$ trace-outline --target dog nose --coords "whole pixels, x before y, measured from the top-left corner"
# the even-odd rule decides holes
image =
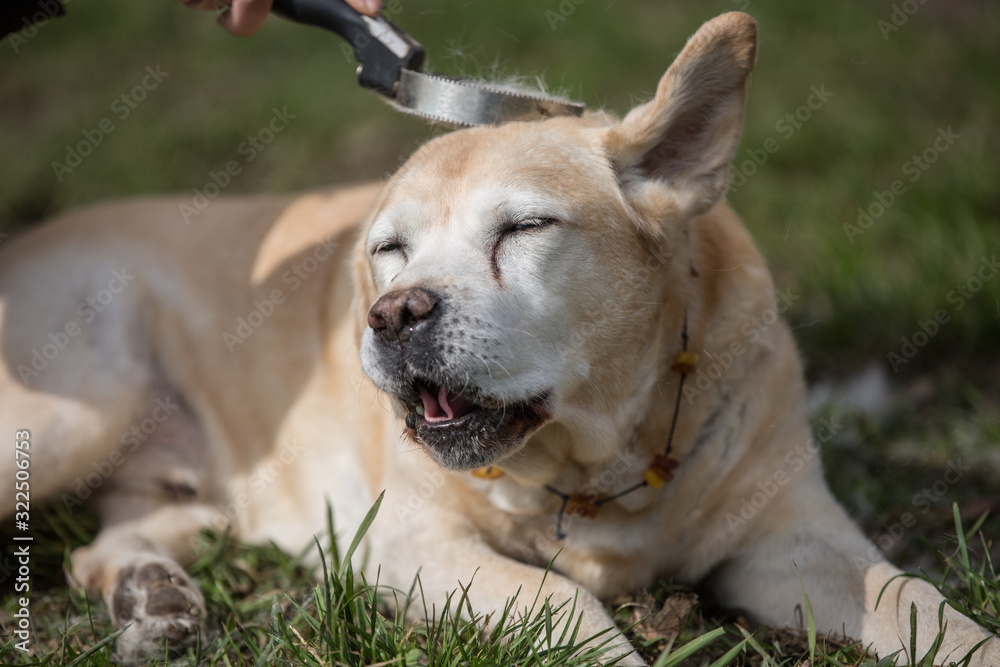
[[[398,340],[404,342],[408,341],[414,328],[429,318],[437,305],[437,300],[432,293],[422,288],[412,288],[386,294],[379,298],[369,311],[367,319],[368,325],[386,342]]]

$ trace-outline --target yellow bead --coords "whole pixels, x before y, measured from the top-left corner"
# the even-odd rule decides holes
[[[498,467],[492,466],[488,466],[472,470],[471,474],[475,477],[482,479],[490,479],[490,480],[498,478],[504,475],[504,471]]]
[[[699,358],[699,354],[692,352],[679,352],[676,357],[674,365],[672,367],[672,371],[684,374],[690,374],[694,372]]]
[[[655,470],[647,469],[644,474],[644,478],[647,484],[655,490],[659,490],[663,485],[663,479]]]
[[[676,363],[683,364],[688,364],[693,365],[698,363],[699,359],[699,355],[694,352],[679,352],[676,358]]]

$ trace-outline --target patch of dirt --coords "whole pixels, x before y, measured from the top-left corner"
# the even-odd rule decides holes
[[[624,602],[618,608],[630,610],[629,624],[636,635],[647,641],[671,641],[680,633],[698,602],[698,596],[693,593],[673,593],[661,605],[649,591],[641,591],[633,600]]]

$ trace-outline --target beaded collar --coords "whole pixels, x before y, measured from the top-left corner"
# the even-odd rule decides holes
[[[594,519],[602,506],[647,486],[658,490],[673,479],[673,471],[681,462],[671,457],[672,443],[678,418],[684,382],[688,374],[693,372],[699,358],[697,353],[688,352],[687,315],[685,311],[682,335],[682,351],[677,354],[671,370],[680,374],[680,378],[671,425],[665,449],[663,455],[656,455],[645,470],[643,480],[619,492],[609,496],[599,496],[595,491],[577,492],[568,494],[548,485],[543,486],[546,491],[561,498],[561,504],[556,521],[556,538],[562,540],[567,536],[562,528],[563,520],[566,515],[573,517]],[[504,471],[495,465],[470,471],[473,476],[483,479],[496,479],[504,475]]]

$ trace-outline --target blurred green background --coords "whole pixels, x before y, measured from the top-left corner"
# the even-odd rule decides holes
[[[1000,4],[983,0],[807,3],[719,0],[695,3],[558,0],[524,2],[392,0],[390,18],[426,45],[429,70],[480,77],[541,76],[551,88],[620,114],[651,95],[656,83],[686,39],[704,21],[726,10],[745,9],[759,20],[761,47],[749,94],[746,127],[731,198],[772,264],[777,286],[800,296],[788,312],[812,375],[850,372],[875,359],[889,368],[888,353],[899,352],[940,308],[949,319],[899,369],[903,379],[943,365],[958,366],[976,384],[988,383],[1000,367],[1000,278],[988,262],[1000,246],[999,67]],[[213,14],[191,11],[172,1],[69,0],[66,16],[0,46],[0,113],[4,158],[0,164],[0,233],[14,231],[68,207],[111,197],[201,189],[231,159],[244,165],[225,192],[295,191],[333,183],[382,178],[435,131],[418,120],[395,113],[373,94],[359,89],[339,37],[272,18],[253,38],[234,38],[215,25]],[[249,164],[238,147],[267,124],[275,107],[295,117]],[[858,224],[858,207],[875,213],[897,178],[907,187],[859,236],[843,226]],[[87,135],[102,140],[71,172],[55,168]],[[146,67],[168,73],[131,108],[120,98],[150,79]],[[933,143],[948,128],[959,137],[941,151]],[[115,127],[111,134],[98,130],[105,118]],[[911,161],[929,151],[933,164]]]
[[[954,456],[971,467],[962,483],[946,488],[902,539],[893,539],[886,555],[911,567],[935,567],[931,555],[955,528],[949,503],[959,500],[966,522],[1000,506],[996,474],[1000,459],[1000,276],[994,263],[1000,248],[1000,3],[984,0],[843,0],[837,2],[541,0],[527,1],[390,0],[391,18],[426,46],[429,70],[488,79],[541,76],[550,88],[617,114],[650,97],[660,76],[700,23],[726,10],[743,9],[759,20],[760,53],[750,87],[744,138],[736,160],[730,202],[740,212],[771,264],[777,287],[795,297],[785,316],[792,323],[812,380],[847,377],[874,362],[886,370],[904,404],[889,419],[869,419],[864,407],[823,450],[828,477],[834,491],[872,539],[884,539],[903,512],[915,512],[918,495],[938,481]],[[232,159],[242,166],[224,194],[297,191],[335,183],[383,178],[437,130],[398,113],[354,83],[354,65],[335,36],[273,18],[253,38],[233,38],[215,25],[214,17],[169,0],[68,0],[67,16],[0,43],[0,246],[16,233],[63,209],[113,197],[199,190]],[[88,542],[94,527],[54,521],[49,551],[42,551],[37,571],[58,574],[66,546]],[[244,142],[271,122],[275,108],[295,118],[248,163]],[[55,575],[43,604],[54,627],[67,617],[69,605]],[[74,167],[67,151],[83,142],[93,150]],[[989,536],[1000,532],[999,514],[982,529]],[[111,631],[103,616],[96,635]],[[1000,562],[1000,544],[993,542],[994,562]]]

